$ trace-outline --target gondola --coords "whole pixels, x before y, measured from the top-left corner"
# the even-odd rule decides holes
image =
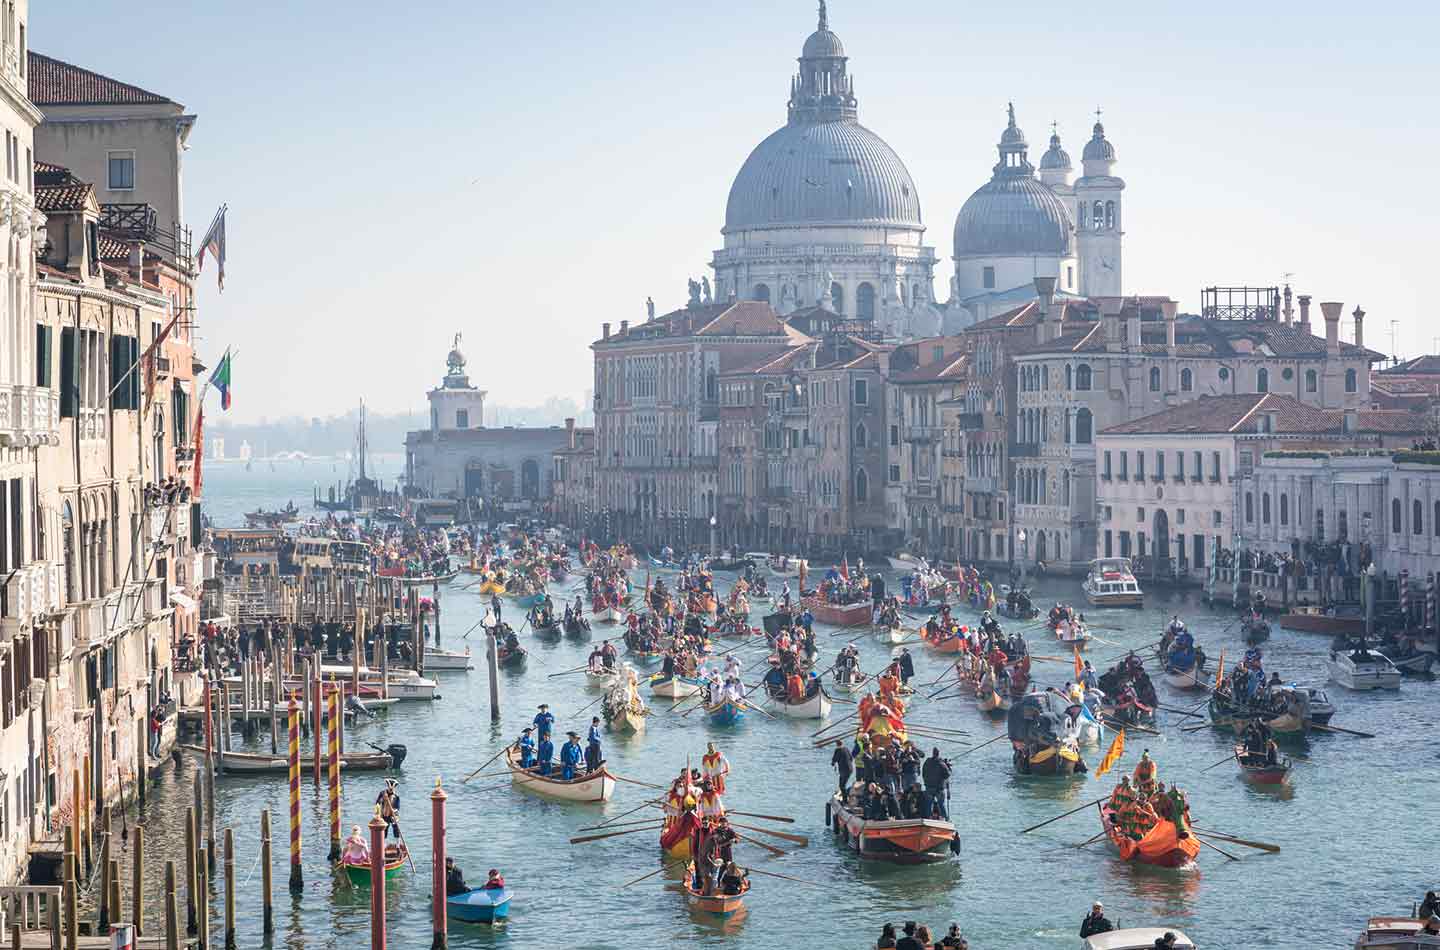
[[[402,585],[411,586],[422,586],[448,583],[458,577],[458,570],[454,570],[439,574],[412,576],[404,576],[399,578]]]
[[[608,722],[609,727],[614,731],[625,733],[638,733],[644,730],[646,713],[644,709],[636,709],[626,705],[615,710]]]
[[[403,843],[386,845],[384,859],[384,878],[388,881],[397,876],[407,860],[407,852]],[[341,866],[352,884],[358,887],[370,887],[372,882],[372,868],[369,862],[361,863],[343,859]]]
[[[1271,624],[1262,617],[1253,617],[1242,621],[1242,634],[1247,644],[1256,644],[1268,639],[1271,634]]]
[[[501,646],[497,652],[497,664],[512,669],[518,669],[525,665],[528,653],[524,648],[518,646],[512,650]]]
[[[576,637],[580,637],[587,634],[592,630],[589,622],[582,617],[576,617],[572,615],[568,620],[564,621],[564,631],[567,636]]]
[[[1010,709],[1012,702],[1008,697],[993,688],[989,688],[983,691],[977,689],[976,696],[976,706],[982,712],[993,716],[1005,713]]]
[[[1247,782],[1258,785],[1279,785],[1286,782],[1292,767],[1291,759],[1287,758],[1273,763],[1264,761],[1265,756],[1247,756],[1246,746],[1242,743],[1235,746],[1235,757],[1239,766],[1242,778]]]
[[[552,620],[549,624],[540,624],[532,621],[532,627],[536,636],[548,639],[558,638],[563,634],[561,622]]]
[[[224,750],[213,750],[220,771],[231,773],[287,773],[289,766],[288,756],[283,753],[275,755]],[[368,771],[396,769],[400,767],[405,757],[404,745],[395,744],[391,749],[377,752],[342,752],[340,762],[342,770],[351,771],[364,770]],[[314,755],[301,754],[300,761],[302,771],[313,769]],[[180,747],[199,756],[205,756],[204,746],[183,743]],[[328,763],[328,757],[322,752],[322,767]]]
[[[469,923],[490,923],[507,918],[511,897],[510,891],[504,888],[477,888],[461,894],[446,897],[447,914],[453,919]]]
[[[548,776],[541,776],[536,772],[522,768],[518,762],[518,751],[512,747],[506,750],[505,758],[514,786],[537,795],[566,801],[585,802],[602,802],[610,800],[614,792],[616,781],[603,763],[597,771],[582,774],[568,782],[559,777],[560,773],[558,767]]]

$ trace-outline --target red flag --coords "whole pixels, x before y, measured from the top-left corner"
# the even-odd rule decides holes
[[[202,480],[203,440],[203,404],[197,413],[193,445],[194,453],[194,465],[192,490],[197,499],[200,495]]]

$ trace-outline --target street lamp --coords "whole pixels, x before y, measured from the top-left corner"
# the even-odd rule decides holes
[[[1017,534],[1017,539],[1020,543],[1021,547],[1020,570],[1020,586],[1023,591],[1025,586],[1026,572],[1026,565],[1028,558],[1028,537],[1026,532],[1022,527]]]
[[[716,557],[717,552],[716,541],[716,532],[717,520],[715,516],[711,515],[708,520],[710,532],[710,554],[712,558]]]

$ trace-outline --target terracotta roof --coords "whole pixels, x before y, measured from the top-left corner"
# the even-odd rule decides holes
[[[727,306],[708,322],[700,326],[695,334],[705,336],[730,335],[754,336],[785,336],[787,327],[766,301],[738,301]]]
[[[1268,432],[1276,434],[1345,434],[1344,422],[1345,410],[1320,409],[1290,397],[1271,393],[1203,396],[1191,402],[1102,430],[1105,435],[1262,434],[1260,418],[1273,415],[1274,427]],[[1386,410],[1359,410],[1356,415],[1356,433],[1410,434],[1425,431],[1425,420],[1408,411]]]
[[[888,381],[898,384],[914,384],[940,382],[959,378],[964,376],[969,363],[969,356],[965,353],[956,353],[947,358],[939,360],[901,372],[891,374]]]
[[[835,346],[829,346],[831,357],[825,362],[819,363],[815,368],[819,370],[858,369],[879,369],[879,354],[891,352],[895,349],[895,345],[874,343],[853,335],[846,335],[844,344],[856,350],[842,358],[834,356]],[[821,359],[826,359],[825,347],[821,347],[818,353]]]
[[[805,364],[818,345],[813,340],[799,345],[789,347],[777,353],[772,352],[746,365],[724,371],[722,377],[753,375],[774,375],[786,373],[800,365]]]
[[[798,344],[809,341],[809,337],[790,327],[764,301],[739,301],[681,308],[650,320],[635,323],[597,343],[605,343],[702,335],[707,336],[772,336]]]
[[[1380,391],[1393,396],[1440,396],[1440,380],[1426,375],[1387,375],[1388,371],[1373,374],[1371,378],[1371,392]]]
[[[1412,375],[1418,375],[1433,376],[1440,375],[1440,355],[1424,355],[1397,364],[1380,372],[1381,375],[1393,375],[1397,376]]]
[[[93,188],[90,184],[72,179],[71,182],[49,186],[37,186],[35,190],[35,205],[38,210],[48,213],[82,211],[89,200],[93,198]]]
[[[28,96],[36,106],[151,104],[174,104],[168,98],[30,50],[28,57]]]

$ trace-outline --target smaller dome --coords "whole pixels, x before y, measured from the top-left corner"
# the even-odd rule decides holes
[[[1113,145],[1106,139],[1103,124],[1098,121],[1094,125],[1092,138],[1086,145],[1083,151],[1082,157],[1084,161],[1114,161],[1116,156]]]
[[[1016,124],[1013,103],[1008,105],[1008,123],[1006,128],[1002,133],[999,144],[1002,150],[1027,149],[1028,145],[1023,132]]]
[[[456,333],[452,343],[452,348],[447,355],[447,368],[450,374],[462,374],[467,363],[461,347],[461,335]]]
[[[845,58],[845,53],[843,45],[839,37],[828,29],[822,28],[811,34],[805,42],[802,53],[802,58],[808,59],[831,58]]]
[[[1070,156],[1061,146],[1061,142],[1058,133],[1051,136],[1048,150],[1043,155],[1039,166],[1042,171],[1049,170],[1069,170],[1073,168]]]

